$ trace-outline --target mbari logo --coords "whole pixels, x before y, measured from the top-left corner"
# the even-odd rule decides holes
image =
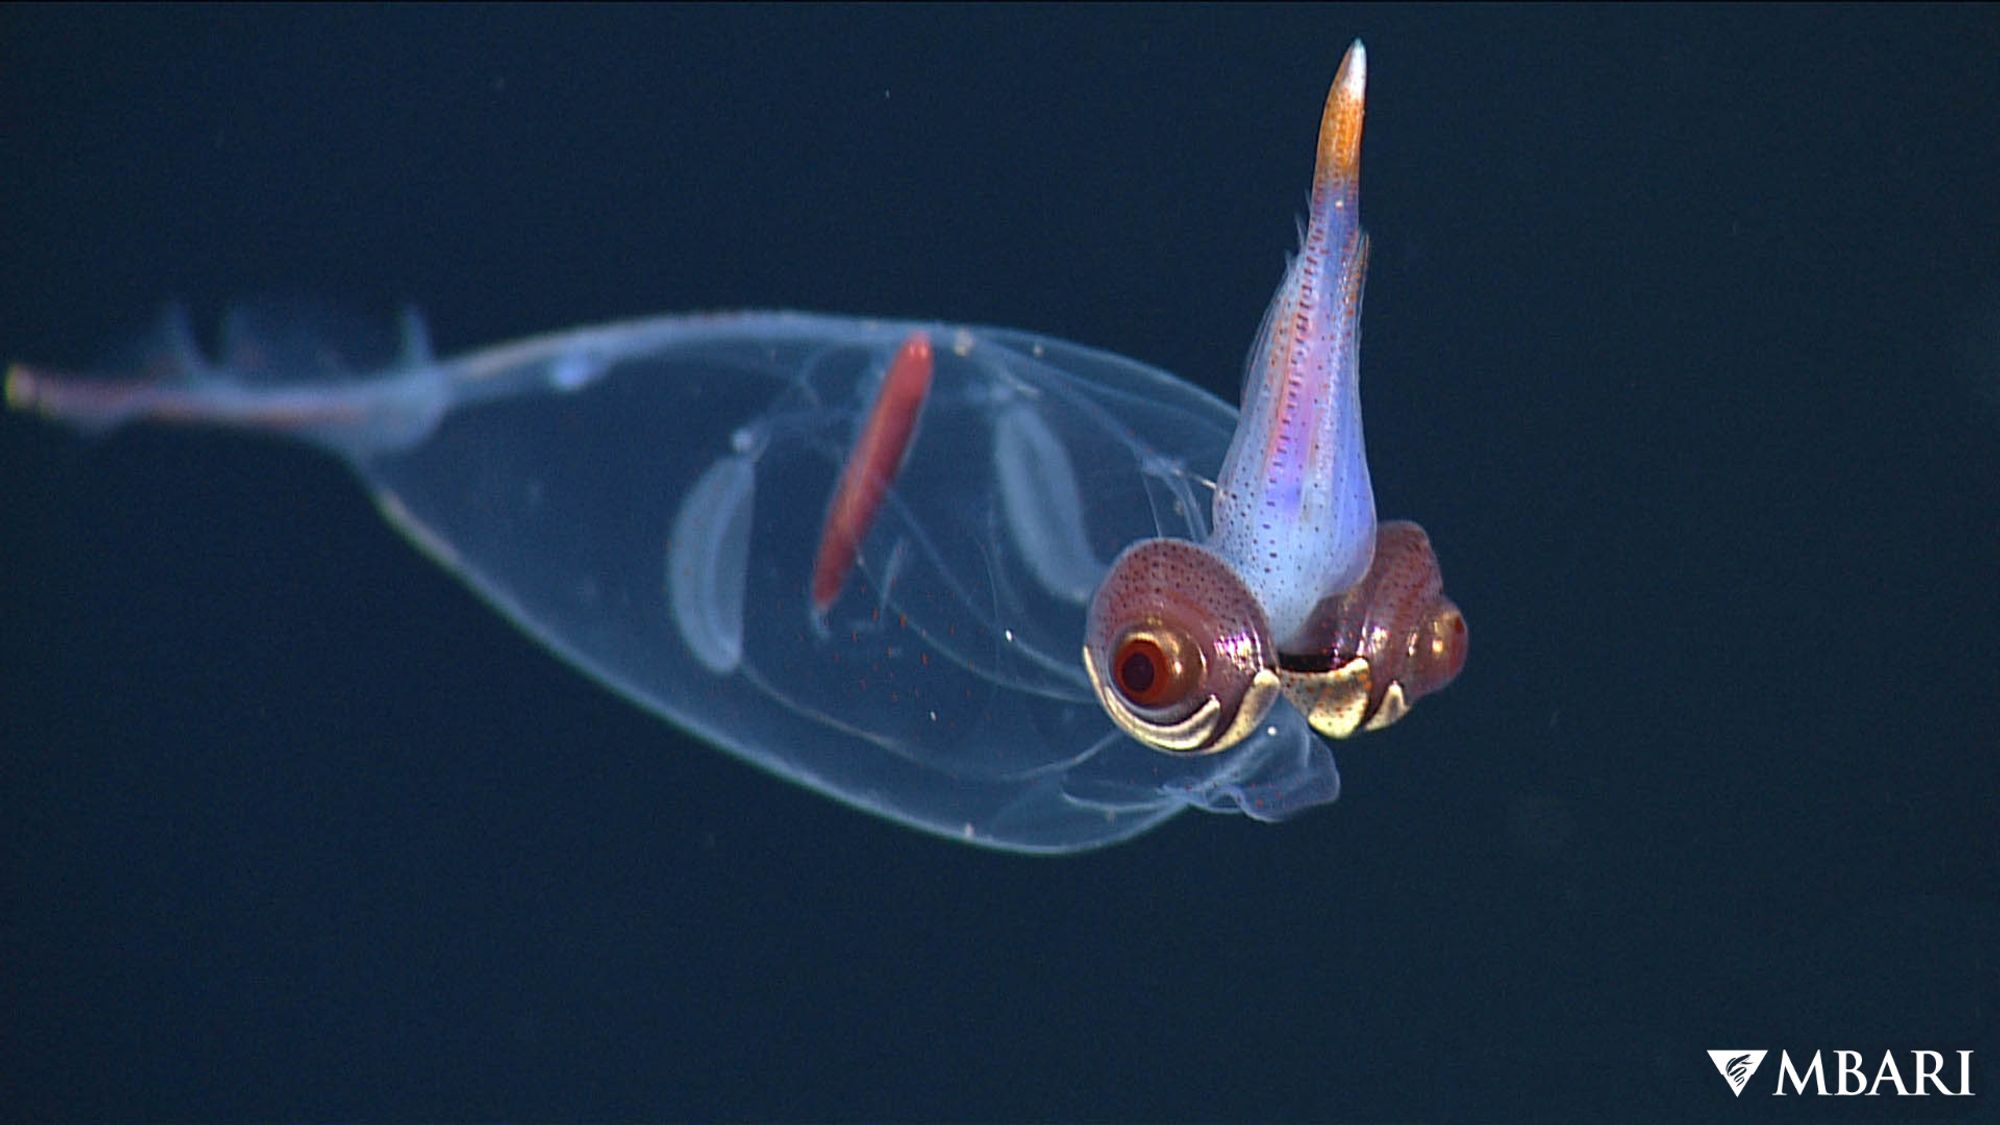
[[[1752,1075],[1756,1072],[1768,1052],[1764,1050],[1708,1050],[1708,1054],[1736,1096],[1740,1096]]]
[[[1865,1066],[1863,1053],[1854,1050],[1814,1051],[1802,1067],[1786,1051],[1780,1050],[1773,1096],[1926,1096],[1971,1097],[1971,1050],[1958,1050],[1948,1069],[1945,1052],[1926,1050],[1884,1051],[1877,1066]],[[1769,1053],[1765,1050],[1708,1050],[1708,1054],[1734,1095],[1740,1097]]]

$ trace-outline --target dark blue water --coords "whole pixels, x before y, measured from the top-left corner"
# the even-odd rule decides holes
[[[331,460],[243,438],[135,432],[93,445],[15,417],[0,422],[0,1118],[106,1120],[1644,1120],[1851,1114],[1850,1103],[1728,1094],[1706,1049],[1975,1049],[1972,1102],[1871,1100],[1871,1114],[1976,1116],[2000,1098],[2000,809],[2000,18],[1993,9],[1539,10],[57,10],[2,8],[0,28],[0,356],[81,365],[115,352],[171,297],[209,318],[242,295],[317,295],[371,311],[420,302],[444,351],[634,313],[771,306],[1020,326],[1134,355],[1229,394],[1303,205],[1319,104],[1343,47],[1363,36],[1371,61],[1363,210],[1374,236],[1363,361],[1380,509],[1428,525],[1475,638],[1465,677],[1391,734],[1342,746],[1343,801],[1284,827],[1190,815],[1127,847],[1056,862],[987,855],[891,828],[685,741],[556,664],[400,541]]]

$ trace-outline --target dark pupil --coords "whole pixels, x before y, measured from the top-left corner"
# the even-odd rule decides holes
[[[1128,653],[1120,667],[1120,681],[1128,694],[1141,697],[1146,696],[1154,686],[1158,670],[1153,653],[1146,648],[1135,646]]]

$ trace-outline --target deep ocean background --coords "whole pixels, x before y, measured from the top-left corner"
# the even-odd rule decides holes
[[[244,437],[137,430],[95,443],[18,416],[0,422],[0,1117],[18,1120],[1746,1120],[1862,1107],[1728,1092],[1705,1049],[1976,1049],[1974,1102],[1870,1102],[1868,1113],[1992,1118],[2000,1034],[2000,9],[811,8],[44,8],[0,7],[0,358],[87,367],[135,339],[166,300],[184,300],[204,327],[241,296],[314,295],[373,313],[417,301],[445,353],[580,323],[672,310],[781,307],[1024,327],[1142,358],[1228,395],[1302,210],[1320,101],[1350,38],[1370,50],[1364,215],[1374,238],[1362,369],[1380,510],[1426,524],[1474,633],[1466,675],[1393,732],[1341,746],[1342,802],[1282,827],[1190,814],[1127,846],[1059,861],[986,854],[880,823],[688,741],[559,665],[400,540],[331,458]]]

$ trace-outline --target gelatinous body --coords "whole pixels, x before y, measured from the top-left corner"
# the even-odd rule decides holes
[[[139,421],[257,430],[318,446],[348,462],[396,528],[524,630],[606,688],[742,759],[864,810],[940,835],[1006,850],[1072,853],[1129,838],[1190,807],[1275,821],[1338,797],[1340,780],[1322,732],[1338,737],[1389,724],[1463,666],[1466,631],[1421,528],[1377,526],[1360,422],[1357,350],[1366,243],[1358,222],[1358,159],[1366,55],[1354,44],[1327,100],[1305,243],[1274,298],[1246,370],[1242,414],[1155,367],[1022,331],[776,313],[654,318],[539,336],[439,361],[412,315],[389,362],[358,365],[303,333],[239,318],[218,361],[204,358],[174,321],[142,376],[93,381],[17,364],[6,375],[7,404],[91,431]]]
[[[1233,428],[1233,409],[1165,372],[1103,352],[1021,332],[786,314],[664,318],[573,330],[436,361],[413,353],[386,370],[301,379],[212,365],[195,355],[137,382],[69,378],[18,365],[8,375],[8,402],[89,429],[142,420],[255,429],[319,445],[344,458],[375,494],[380,509],[424,551],[565,660],[628,699],[741,758],[871,812],[953,838],[1019,851],[1070,852],[1125,839],[1190,806],[1275,819],[1335,796],[1339,781],[1326,746],[1296,713],[1275,714],[1230,756],[1174,762],[1129,739],[1104,714],[1077,658],[1088,597],[1114,556],[1138,539],[1205,537],[1206,475],[1219,463]],[[921,416],[833,602],[819,613],[812,594],[828,513],[897,357],[914,336],[930,340],[933,368]]]

